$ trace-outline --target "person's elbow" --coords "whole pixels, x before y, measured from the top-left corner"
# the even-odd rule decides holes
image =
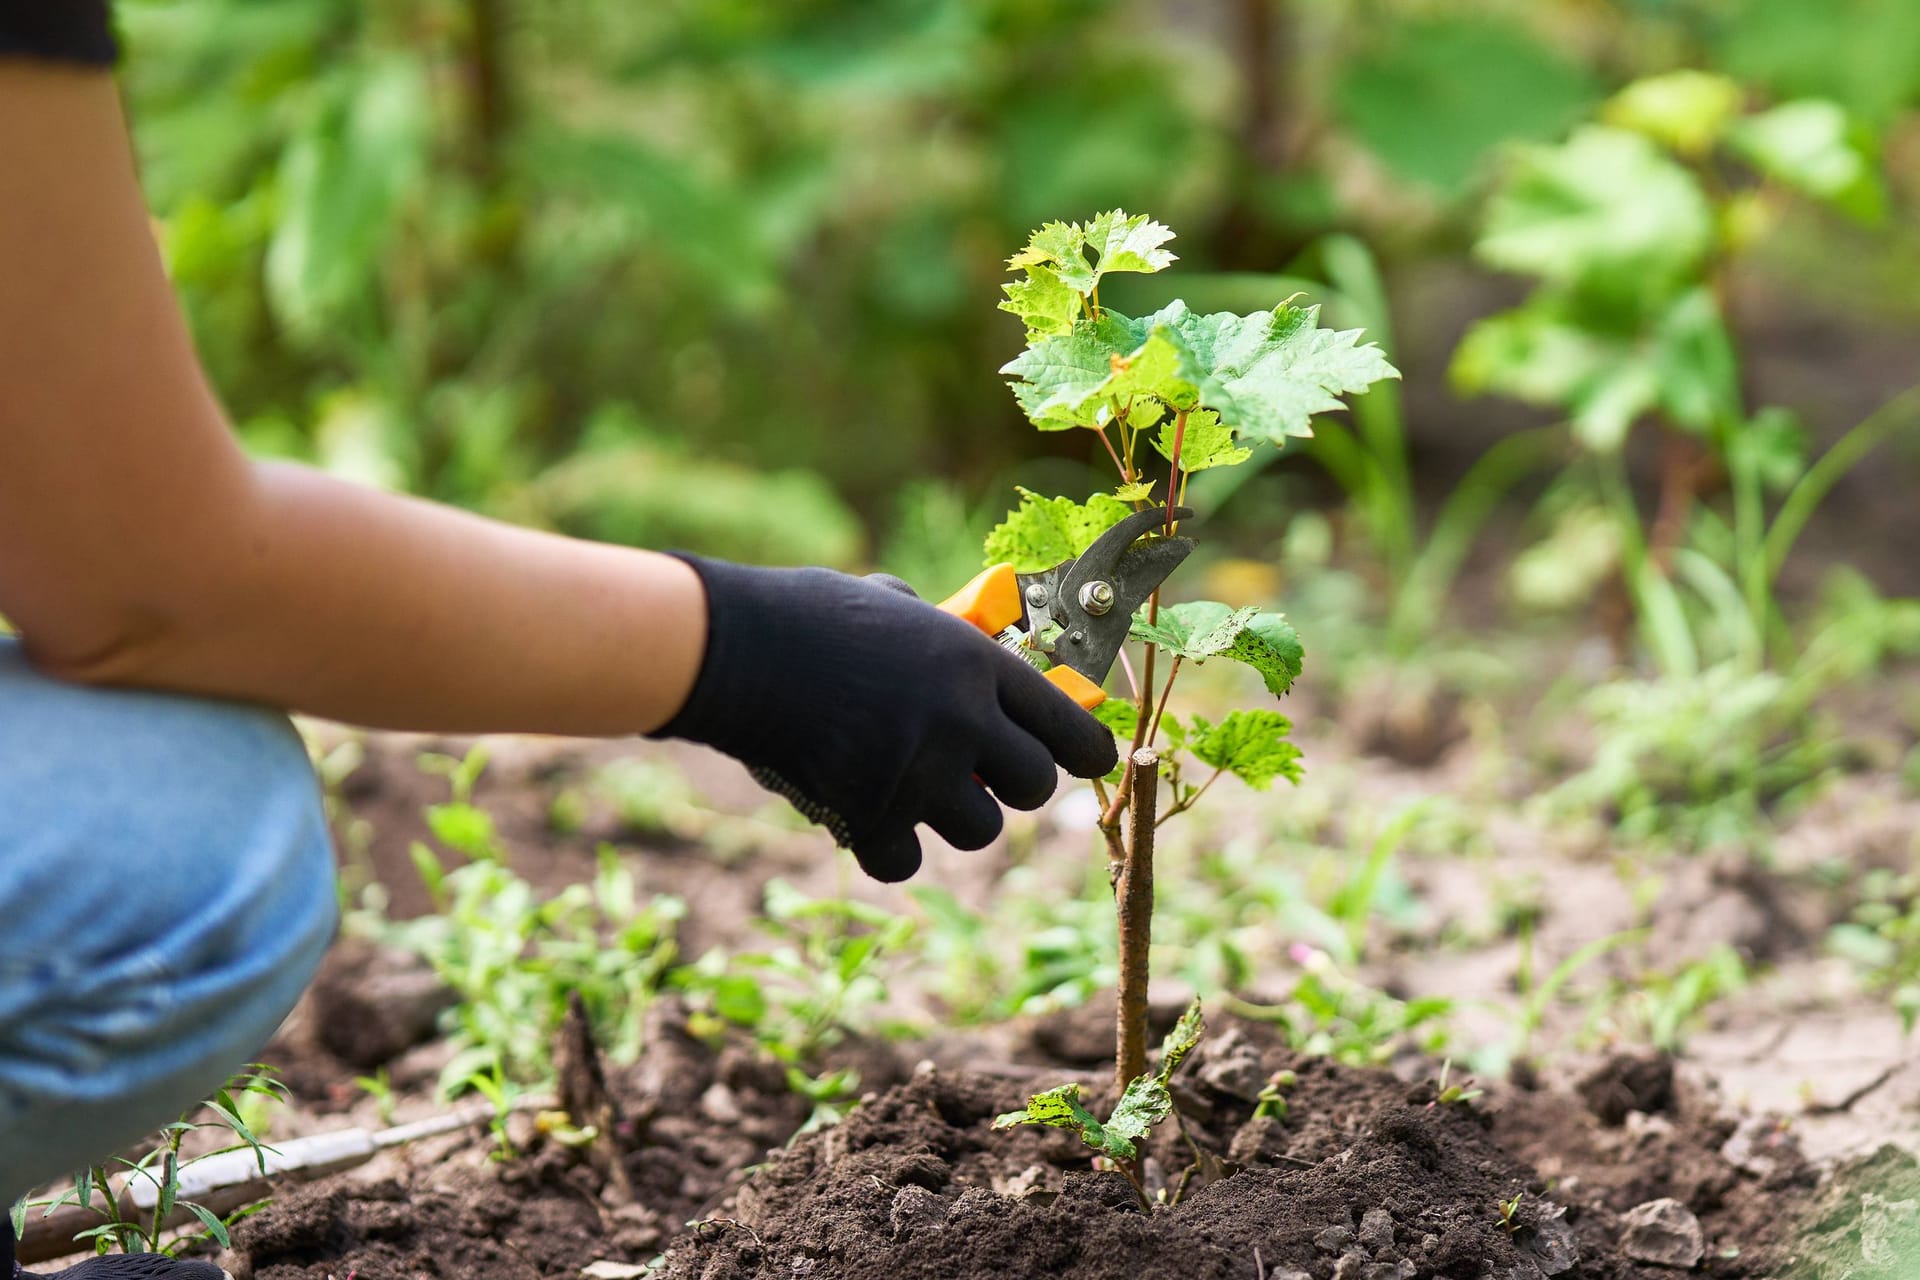
[[[73,684],[115,687],[166,686],[171,672],[221,628],[230,625],[237,602],[248,593],[230,549],[241,539],[246,517],[242,503],[233,501],[173,517],[133,521],[111,538],[67,538],[56,548],[21,557],[30,567],[0,599],[0,609],[18,630],[24,658],[43,674]]]
[[[160,663],[159,657],[176,645],[181,626],[163,610],[151,609],[131,600],[123,602],[108,599],[88,601],[82,608],[65,608],[39,619],[30,614],[18,620],[23,657],[43,675],[67,683],[105,687],[141,685]]]

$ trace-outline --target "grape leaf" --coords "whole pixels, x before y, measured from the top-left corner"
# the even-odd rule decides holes
[[[1149,479],[1116,486],[1114,496],[1125,502],[1143,502],[1150,498],[1156,482]]]
[[[1579,129],[1563,146],[1519,148],[1514,164],[1492,201],[1476,253],[1490,265],[1600,292],[1627,290],[1634,296],[1658,296],[1695,272],[1713,245],[1712,213],[1698,182],[1643,135],[1596,124]]]
[[[1598,453],[1618,450],[1636,418],[1658,407],[1666,411],[1678,426],[1703,433],[1724,415],[1739,413],[1738,378],[1731,343],[1711,291],[1697,287],[1676,296],[1655,316],[1644,335],[1610,335],[1595,331],[1565,297],[1544,296],[1475,324],[1456,349],[1450,373],[1456,388],[1469,395],[1492,390],[1534,404],[1563,407],[1570,412],[1575,436]]]
[[[1115,378],[1115,359],[1126,359],[1142,345],[1134,323],[1109,312],[1096,319],[1075,322],[1068,333],[1035,342],[999,371],[1022,379],[1012,385],[1014,394],[1031,421],[1042,429],[1065,429],[1077,426],[1100,428],[1108,419],[1107,385]]]
[[[1149,621],[1145,608],[1132,620],[1131,638],[1156,645],[1170,654],[1189,661],[1199,662],[1225,652],[1260,610],[1254,607],[1233,610],[1217,602],[1203,601],[1161,606],[1157,619]]]
[[[1027,267],[1028,278],[1002,285],[1007,297],[998,308],[1018,316],[1025,326],[1028,342],[1047,336],[1065,335],[1071,331],[1073,323],[1083,315],[1084,305],[1080,294],[1060,280],[1056,271],[1043,265]]]
[[[1083,272],[1090,273],[1093,267],[1085,259],[1085,233],[1078,223],[1054,221],[1045,224],[1031,236],[1027,246],[1007,261],[1009,270],[1030,269],[1035,266],[1051,265],[1067,278],[1063,281],[1082,295],[1091,292],[1091,281],[1082,287]]]
[[[1109,494],[1095,494],[1083,505],[1066,498],[1048,498],[1020,487],[1021,504],[986,536],[986,564],[1011,563],[1017,573],[1033,573],[1052,568],[1085,552],[1101,534],[1133,511],[1129,504]]]
[[[1266,613],[1252,607],[1234,610],[1219,602],[1199,601],[1161,607],[1157,621],[1149,622],[1144,609],[1133,619],[1131,638],[1156,645],[1176,657],[1198,663],[1219,655],[1250,666],[1260,673],[1267,688],[1277,696],[1285,693],[1302,669],[1303,649],[1294,628],[1278,613]]]
[[[1199,760],[1208,765],[1231,773],[1255,789],[1267,790],[1275,778],[1283,777],[1297,785],[1302,776],[1299,747],[1287,739],[1293,725],[1285,715],[1271,710],[1232,711],[1217,725],[1194,715],[1188,747]]]
[[[1183,472],[1191,473],[1216,467],[1238,465],[1252,456],[1252,449],[1235,446],[1233,430],[1220,424],[1218,413],[1200,408],[1189,413],[1180,442],[1180,467]],[[1167,421],[1153,440],[1155,449],[1165,458],[1172,460],[1177,422]]]
[[[1252,667],[1259,672],[1267,689],[1276,696],[1284,695],[1303,668],[1304,650],[1296,630],[1280,613],[1258,613],[1235,639],[1225,656]]]
[[[1283,304],[1270,312],[1196,314],[1178,300],[1149,317],[1136,321],[1109,310],[1097,320],[1077,322],[1069,334],[1037,342],[1000,371],[1024,379],[1013,388],[1029,418],[1044,429],[1102,425],[1113,416],[1113,407],[1148,395],[1176,408],[1209,407],[1219,422],[1244,436],[1277,442],[1311,435],[1311,415],[1343,409],[1342,394],[1364,390],[1378,380],[1399,376],[1376,343],[1360,343],[1361,330],[1331,331],[1318,326],[1319,307]]]
[[[1342,394],[1362,391],[1375,382],[1400,376],[1376,344],[1358,342],[1362,331],[1320,329],[1318,306],[1298,307],[1284,303],[1270,311],[1243,316],[1230,313],[1194,314],[1178,299],[1140,324],[1150,336],[1171,332],[1190,349],[1190,360],[1175,368],[1170,404],[1183,404],[1178,382],[1188,367],[1197,371],[1195,394],[1199,403],[1217,412],[1219,421],[1243,436],[1280,443],[1287,437],[1310,437],[1312,414],[1343,409]]]
[[[1138,707],[1132,702],[1117,697],[1107,699],[1091,711],[1095,718],[1105,725],[1118,737],[1131,739],[1137,728],[1139,715]]]
[[[1643,78],[1626,86],[1604,105],[1602,117],[1609,124],[1641,133],[1686,156],[1701,157],[1715,145],[1741,108],[1744,95],[1738,83],[1721,74],[1684,69]]]
[[[1166,1084],[1153,1073],[1140,1076],[1128,1083],[1106,1125],[1107,1132],[1131,1144],[1146,1139],[1155,1124],[1172,1114],[1173,1102]]]
[[[1120,271],[1142,273],[1155,273],[1164,269],[1177,259],[1162,247],[1175,236],[1170,228],[1144,215],[1129,216],[1122,210],[1117,209],[1096,216],[1088,222],[1084,241],[1098,258],[1097,269],[1101,272]]]
[[[1862,222],[1879,222],[1886,212],[1887,194],[1878,171],[1874,146],[1869,135],[1852,121],[1840,105],[1819,98],[1787,102],[1741,121],[1730,131],[1729,140],[1735,150],[1763,173],[1832,205]]]
[[[1135,1078],[1127,1085],[1110,1118],[1103,1124],[1081,1105],[1081,1087],[1074,1082],[1031,1096],[1026,1108],[997,1116],[992,1126],[997,1130],[1025,1123],[1076,1130],[1088,1145],[1115,1159],[1133,1159],[1137,1154],[1136,1143],[1145,1139],[1155,1125],[1172,1115],[1175,1106],[1168,1087],[1172,1074],[1198,1043],[1205,1030],[1200,1002],[1195,998],[1162,1043],[1158,1068]]]
[[[1094,393],[1099,400],[1124,404],[1142,397],[1151,397],[1176,408],[1191,408],[1196,404],[1203,372],[1195,363],[1193,351],[1177,332],[1164,326],[1150,328],[1143,342],[1128,354],[1110,360],[1110,375]]]
[[[1197,1045],[1204,1034],[1204,1019],[1200,1000],[1196,996],[1163,1040],[1156,1077],[1163,1086],[1170,1081],[1172,1074]]]
[[[992,1126],[995,1130],[1010,1128],[1020,1124],[1034,1124],[1076,1130],[1088,1145],[1115,1159],[1133,1159],[1138,1151],[1125,1134],[1112,1131],[1089,1112],[1080,1102],[1081,1086],[1075,1082],[1032,1095],[1026,1108],[997,1116]],[[1125,1123],[1130,1127],[1135,1123],[1130,1117]],[[1137,1136],[1144,1137],[1147,1130],[1141,1129]]]
[[[1027,247],[1008,260],[1009,269],[1033,272],[1036,267],[1051,268],[1058,282],[1084,296],[1092,294],[1103,274],[1117,271],[1147,273],[1159,272],[1177,259],[1162,247],[1175,233],[1146,215],[1129,215],[1118,209],[1096,215],[1083,228],[1079,223],[1050,222],[1033,234]]]
[[[1172,1115],[1175,1106],[1168,1088],[1171,1077],[1180,1064],[1198,1044],[1205,1030],[1200,1001],[1195,998],[1162,1042],[1157,1070],[1134,1078],[1126,1087],[1105,1127],[1107,1131],[1135,1142],[1145,1140],[1154,1125]]]

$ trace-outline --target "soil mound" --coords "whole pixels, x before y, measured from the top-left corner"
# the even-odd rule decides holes
[[[1144,1147],[1140,1171],[1153,1206],[1070,1132],[1042,1129],[992,1130],[994,1117],[1023,1104],[1027,1091],[1073,1078],[1068,1069],[920,1067],[836,1125],[791,1140],[806,1112],[775,1071],[733,1047],[715,1056],[692,1039],[658,1034],[638,1068],[613,1083],[634,1125],[623,1162],[636,1196],[624,1203],[584,1154],[530,1134],[522,1159],[492,1164],[477,1133],[465,1160],[446,1159],[376,1183],[342,1178],[287,1197],[237,1230],[234,1268],[254,1280],[385,1280],[419,1276],[564,1278],[624,1274],[659,1257],[653,1274],[679,1280],[998,1280],[1002,1278],[1244,1280],[1651,1280],[1687,1274],[1749,1280],[1793,1274],[1774,1241],[1811,1201],[1811,1177],[1796,1151],[1761,1121],[1738,1126],[1683,1090],[1634,1089],[1664,1112],[1592,1108],[1578,1094],[1540,1090],[1441,1104],[1431,1084],[1287,1053],[1258,1026],[1218,1029],[1173,1081],[1184,1124],[1165,1123]],[[1827,1210],[1826,1231],[1856,1239],[1905,1207],[1882,1198],[1864,1227],[1858,1198]],[[1292,1072],[1284,1116],[1255,1116],[1259,1090],[1279,1071]],[[1111,1086],[1089,1090],[1096,1114],[1110,1105]]]

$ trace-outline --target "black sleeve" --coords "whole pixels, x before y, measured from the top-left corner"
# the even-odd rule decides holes
[[[0,0],[0,58],[20,56],[94,66],[110,66],[115,62],[117,50],[110,23],[107,0]]]

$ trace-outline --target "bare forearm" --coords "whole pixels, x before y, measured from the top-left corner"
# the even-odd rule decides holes
[[[125,602],[128,623],[96,651],[41,658],[56,672],[88,682],[153,687],[257,701],[369,726],[454,731],[520,731],[593,735],[632,733],[658,728],[680,706],[698,670],[704,644],[705,604],[697,575],[670,557],[527,531],[414,500],[360,488],[303,468],[262,463],[253,468],[250,498],[220,537],[223,553],[200,573],[164,573],[145,598]]]
[[[108,75],[0,61],[0,610],[22,629],[31,658],[67,678],[242,698],[381,727],[614,734],[654,729],[680,706],[702,659],[706,612],[698,576],[671,558],[533,533],[290,467],[252,464],[241,453],[202,375],[151,238],[113,85]]]

